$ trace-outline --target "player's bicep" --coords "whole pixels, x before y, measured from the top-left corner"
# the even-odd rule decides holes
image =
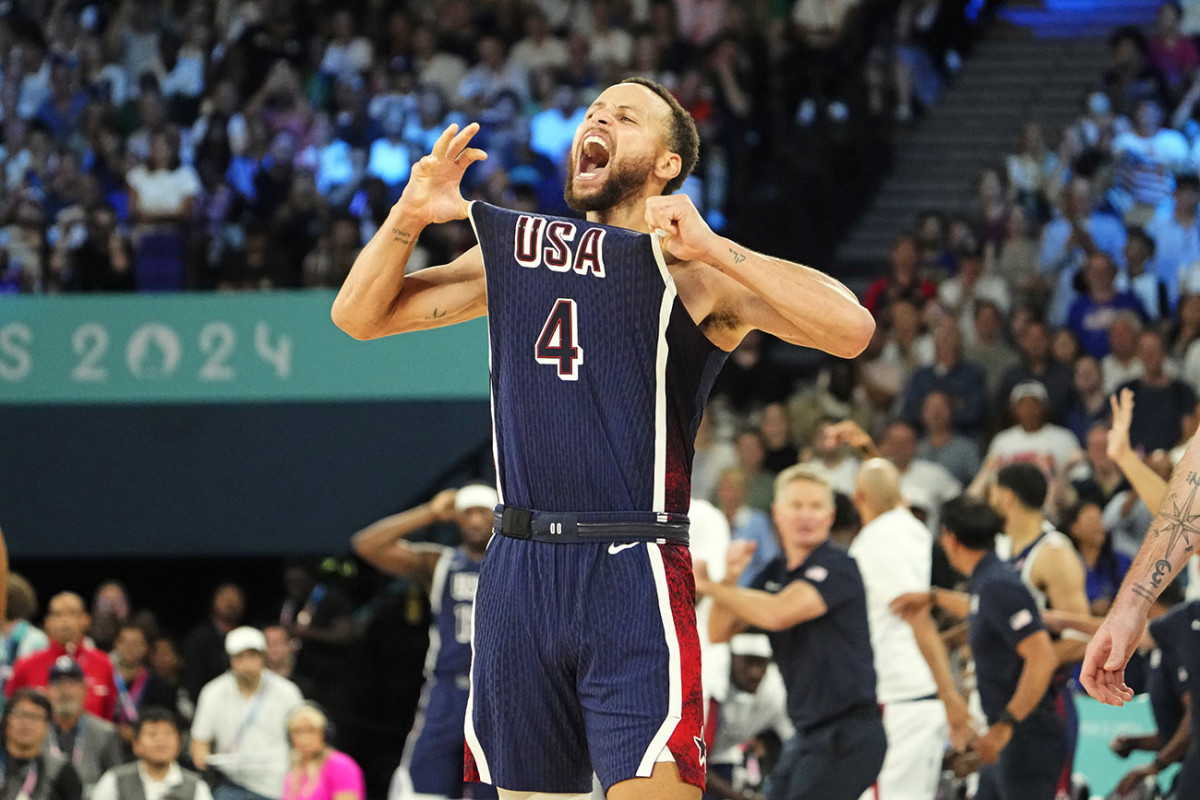
[[[449,264],[423,269],[406,276],[400,293],[383,335],[436,328],[462,322],[487,314],[485,277],[481,249],[476,245]]]

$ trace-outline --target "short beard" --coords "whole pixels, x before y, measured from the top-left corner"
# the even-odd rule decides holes
[[[568,172],[564,190],[564,197],[569,207],[580,212],[607,211],[621,204],[641,189],[653,170],[653,158],[648,156],[618,165],[614,164],[609,167],[610,172],[604,180],[604,184],[596,194],[586,197],[581,197],[575,193],[574,172]]]

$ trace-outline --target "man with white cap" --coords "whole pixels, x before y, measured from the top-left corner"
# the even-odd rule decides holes
[[[1023,462],[1035,463],[1050,478],[1072,461],[1080,451],[1078,439],[1066,428],[1046,422],[1049,400],[1045,386],[1040,381],[1026,380],[1015,385],[1009,395],[1010,408],[1017,424],[998,433],[993,439],[987,453],[984,466],[970,491],[978,496],[983,493],[975,486],[987,484],[996,469],[1012,463]]]
[[[353,536],[352,544],[357,554],[382,571],[417,580],[429,594],[432,617],[429,648],[425,664],[426,682],[414,724],[389,790],[389,800],[412,800],[416,798],[456,798],[464,796],[463,767],[464,729],[472,654],[473,607],[478,576],[492,532],[494,510],[499,501],[495,488],[481,484],[470,484],[457,490],[451,488],[438,493],[431,501],[374,523]],[[456,548],[428,542],[412,543],[407,536],[437,522],[452,522],[458,527],[460,542]],[[470,786],[472,798],[495,798],[495,789],[483,783]]]
[[[230,631],[226,636],[225,645],[231,666],[230,670],[207,683],[199,695],[191,731],[191,755],[198,770],[216,769],[225,779],[214,791],[214,800],[279,800],[289,766],[286,721],[289,711],[304,700],[294,683],[265,669],[266,638],[259,629],[243,626]]]
[[[773,731],[783,743],[788,741],[796,731],[787,714],[787,694],[781,673],[772,660],[772,652],[768,636],[763,633],[738,633],[729,641],[730,667],[723,685],[712,687],[706,723],[705,738],[708,752],[706,800],[744,800],[746,788],[742,786],[749,754],[747,746],[764,731]]]

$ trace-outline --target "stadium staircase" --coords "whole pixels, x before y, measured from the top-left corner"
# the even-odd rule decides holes
[[[1127,24],[1150,26],[1159,0],[1045,0],[1041,2],[1010,2],[1004,6],[939,102],[907,132],[897,151],[891,172],[838,249],[836,259],[840,269],[867,279],[885,267],[892,237],[913,225],[918,212],[932,208],[953,214],[972,211],[975,179],[984,166],[1002,165],[1005,156],[1016,149],[1022,123],[1029,118],[1042,121],[1051,147],[1056,146],[1059,129],[1078,116],[1084,91],[1098,85],[1108,61],[1106,37],[1116,27]]]

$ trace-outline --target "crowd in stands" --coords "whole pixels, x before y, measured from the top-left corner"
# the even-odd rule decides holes
[[[569,214],[562,197],[564,157],[587,105],[607,84],[636,73],[666,84],[696,120],[703,140],[700,166],[685,188],[716,228],[737,220],[750,197],[783,188],[777,155],[788,153],[792,131],[807,127],[826,137],[856,138],[911,118],[930,103],[961,62],[972,35],[960,3],[937,0],[778,0],[749,4],[718,0],[454,0],[337,4],[314,0],[208,0],[188,3],[141,0],[25,0],[8,4],[0,22],[4,61],[0,75],[0,163],[4,188],[0,212],[0,292],[112,291],[337,286],[406,183],[410,168],[449,123],[480,122],[477,142],[491,157],[468,171],[463,189],[472,197],[503,205]],[[427,233],[409,268],[446,262],[473,242],[466,224],[441,226]]]

